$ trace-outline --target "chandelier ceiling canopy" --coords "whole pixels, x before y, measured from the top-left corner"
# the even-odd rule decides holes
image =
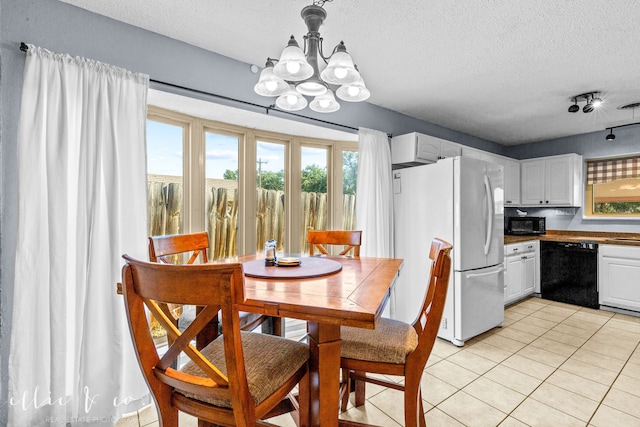
[[[358,70],[342,41],[335,47],[329,57],[323,54],[322,40],[319,30],[327,15],[322,6],[327,0],[319,0],[301,10],[301,15],[308,29],[308,33],[304,37],[304,50],[300,48],[293,34],[279,59],[268,58],[266,64],[254,89],[257,94],[272,97],[277,96],[276,105],[284,111],[297,111],[309,106],[313,111],[327,113],[336,111],[341,107],[334,95],[334,90],[339,99],[350,102],[359,102],[368,99],[370,95]],[[318,64],[319,57],[327,66],[320,72]],[[314,97],[309,103],[305,96]]]

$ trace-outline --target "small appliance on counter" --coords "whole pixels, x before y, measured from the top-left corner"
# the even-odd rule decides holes
[[[505,230],[505,234],[510,235],[540,235],[546,233],[546,217],[538,217],[519,216],[515,217],[507,217],[507,225]]]

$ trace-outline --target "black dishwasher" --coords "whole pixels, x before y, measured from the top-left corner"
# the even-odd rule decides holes
[[[599,308],[597,281],[597,255],[598,247],[597,243],[588,241],[574,242],[561,242],[541,241],[540,247],[541,253],[541,298],[592,308]]]

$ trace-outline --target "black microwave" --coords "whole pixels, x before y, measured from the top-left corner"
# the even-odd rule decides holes
[[[545,234],[546,230],[546,217],[508,217],[507,222],[507,227],[504,234],[515,235],[532,235]]]

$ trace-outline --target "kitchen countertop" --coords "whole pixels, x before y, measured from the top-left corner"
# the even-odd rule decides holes
[[[570,242],[591,241],[600,244],[625,245],[630,246],[640,246],[640,233],[604,232],[572,231],[566,230],[547,230],[546,234],[542,235],[529,235],[525,236],[517,235],[504,235],[504,243],[508,244],[534,240],[547,241]]]

